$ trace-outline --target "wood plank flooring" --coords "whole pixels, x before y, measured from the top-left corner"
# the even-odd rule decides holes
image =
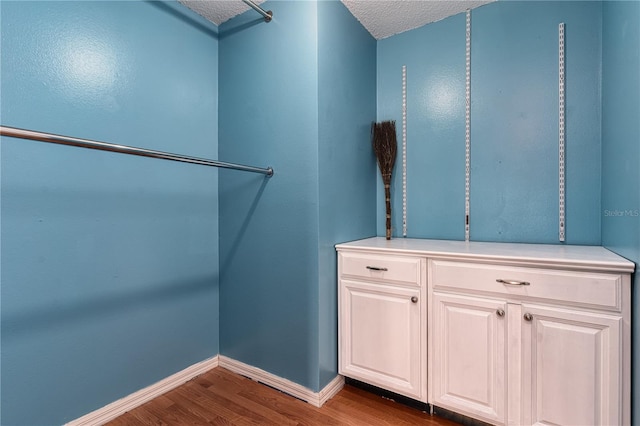
[[[394,425],[454,426],[456,423],[410,408],[357,388],[348,385],[321,408],[317,408],[307,403],[222,368],[218,367],[151,401],[121,416],[106,425],[113,426],[158,425],[293,425],[300,426],[331,425],[350,425],[354,426],[369,425]]]

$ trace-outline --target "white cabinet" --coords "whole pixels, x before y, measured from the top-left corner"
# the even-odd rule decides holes
[[[629,278],[627,274],[552,269],[501,265],[498,260],[485,263],[431,259],[429,263],[430,319],[431,386],[429,399],[433,404],[492,424],[533,425],[616,425],[629,423],[628,395],[623,393],[623,379],[629,375],[629,344],[622,339],[625,317],[628,323]],[[452,343],[460,342],[464,349]]]
[[[390,256],[380,257],[347,253],[340,256],[339,265],[341,273],[339,283],[339,336],[339,372],[344,375],[415,399],[426,401],[426,354],[425,350],[426,334],[424,315],[426,304],[423,298],[425,294],[421,271],[421,259]]]
[[[523,304],[522,343],[523,424],[532,425],[617,425],[622,423],[621,411],[622,391],[621,374],[623,370],[621,363],[623,346],[621,341],[622,317],[618,315],[592,313],[542,306]]]
[[[341,290],[343,321],[341,322],[342,340],[341,374],[415,398],[420,398],[421,372],[421,355],[420,346],[421,332],[419,300],[420,294],[417,289],[396,288],[382,285],[374,285],[343,280]]]
[[[634,264],[600,247],[469,242],[373,238],[339,245],[339,368],[341,374],[489,423],[499,425],[630,425],[631,372],[630,279]]]
[[[503,423],[505,419],[506,347],[506,302],[473,296],[464,296],[449,294],[433,293],[431,303],[433,322],[430,327],[433,342],[431,375],[433,404],[490,422]]]

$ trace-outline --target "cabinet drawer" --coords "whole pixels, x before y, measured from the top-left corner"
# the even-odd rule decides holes
[[[474,293],[486,293],[497,294],[510,298],[526,300],[537,300],[549,302],[557,301],[572,306],[596,307],[614,311],[621,311],[622,307],[621,295],[622,285],[622,276],[617,274],[566,271],[519,267],[487,265],[468,263],[432,260],[430,264],[430,278],[433,289],[458,291],[462,290]],[[518,285],[521,283],[529,283],[526,285]]]
[[[393,281],[416,285],[420,286],[420,258],[388,255],[373,255],[358,253],[340,252],[340,275],[344,276],[364,279],[368,280]]]

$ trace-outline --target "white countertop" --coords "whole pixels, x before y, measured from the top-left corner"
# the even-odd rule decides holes
[[[635,267],[634,263],[600,246],[561,245],[547,244],[506,243],[488,242],[466,242],[462,241],[398,238],[387,240],[383,237],[374,237],[335,245],[337,250],[354,249],[362,251],[381,252],[425,256],[433,258],[439,258],[462,259],[480,261],[490,261],[508,264],[526,265],[583,269],[599,271],[632,273]]]

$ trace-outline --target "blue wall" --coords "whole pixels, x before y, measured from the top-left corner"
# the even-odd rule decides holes
[[[2,425],[48,425],[68,422],[218,353],[218,277],[217,170],[203,167],[3,137],[1,141],[1,205]],[[216,28],[175,3],[145,2],[1,2],[1,122],[6,125],[204,157],[217,157],[217,49]]]
[[[407,65],[407,218],[408,237],[419,238],[464,239],[464,176],[465,34],[465,15],[457,15],[441,21],[379,41],[377,56],[377,121],[395,120],[399,147],[392,187],[392,227],[394,236],[402,236],[402,159],[401,155],[402,133],[402,66]],[[377,235],[385,236],[385,197],[380,172],[376,170],[378,186]]]
[[[318,304],[319,338],[318,345],[320,376],[319,389],[323,387],[337,375],[337,273],[335,243],[375,236],[376,194],[375,179],[376,165],[370,142],[370,127],[376,116],[376,41],[359,23],[340,1],[323,1],[318,3],[318,50],[319,82],[318,86],[319,118],[318,148],[319,156],[319,295]]]
[[[174,2],[1,2],[1,124],[275,168],[271,177],[4,138],[0,147],[1,183],[2,424],[47,424],[67,422],[219,352],[318,391],[337,374],[335,243],[384,233],[384,193],[370,146],[369,121],[395,119],[401,129],[401,65],[408,65],[408,228],[410,237],[464,239],[464,13],[375,43],[340,2],[267,2],[276,18],[267,25],[251,10],[217,28]],[[640,153],[638,65],[640,11],[636,2],[499,2],[473,10],[471,236],[475,240],[557,243],[557,24],[567,23],[567,243],[602,244],[639,263]],[[394,177],[394,234],[401,234],[400,167]],[[634,368],[634,389],[640,375]]]
[[[219,78],[221,82],[219,96],[219,155],[229,161],[273,166],[276,174],[271,178],[229,172],[220,174],[220,314],[221,318],[220,349],[222,354],[311,388],[317,388],[318,218],[318,125],[317,6],[315,2],[268,2],[263,6],[274,11],[274,20],[267,25],[252,10],[220,26]]]
[[[640,24],[640,2],[605,2],[603,6],[602,77],[602,244],[608,248],[636,263],[636,270],[640,262],[640,120]],[[633,425],[638,423],[640,403],[640,346],[639,342],[640,320],[636,307],[640,306],[640,275],[636,271],[633,286],[633,299],[634,315],[632,319],[633,335],[633,380],[634,388],[632,404],[635,408]]]
[[[566,22],[567,46],[566,70],[567,74],[567,244],[600,244],[600,74],[601,4],[596,2],[498,2],[472,10],[471,93],[471,240],[558,243],[558,113],[558,23]],[[378,42],[378,120],[396,119],[400,133],[401,111],[401,66],[406,63],[408,78],[408,237],[464,239],[464,195],[465,15],[460,14]],[[394,235],[401,235],[401,165],[398,161],[393,185]],[[380,179],[378,185],[378,235],[384,235],[384,200]]]
[[[337,375],[336,277],[334,244],[375,234],[375,189],[371,180],[373,161],[369,148],[368,126],[375,116],[375,42],[348,13],[342,4],[335,2],[269,2],[263,6],[273,9],[276,18],[266,26],[250,12],[221,25],[220,65],[220,155],[226,159],[247,163],[273,165],[276,174],[270,179],[224,174],[220,178],[221,337],[221,354],[263,369],[317,391]]]

